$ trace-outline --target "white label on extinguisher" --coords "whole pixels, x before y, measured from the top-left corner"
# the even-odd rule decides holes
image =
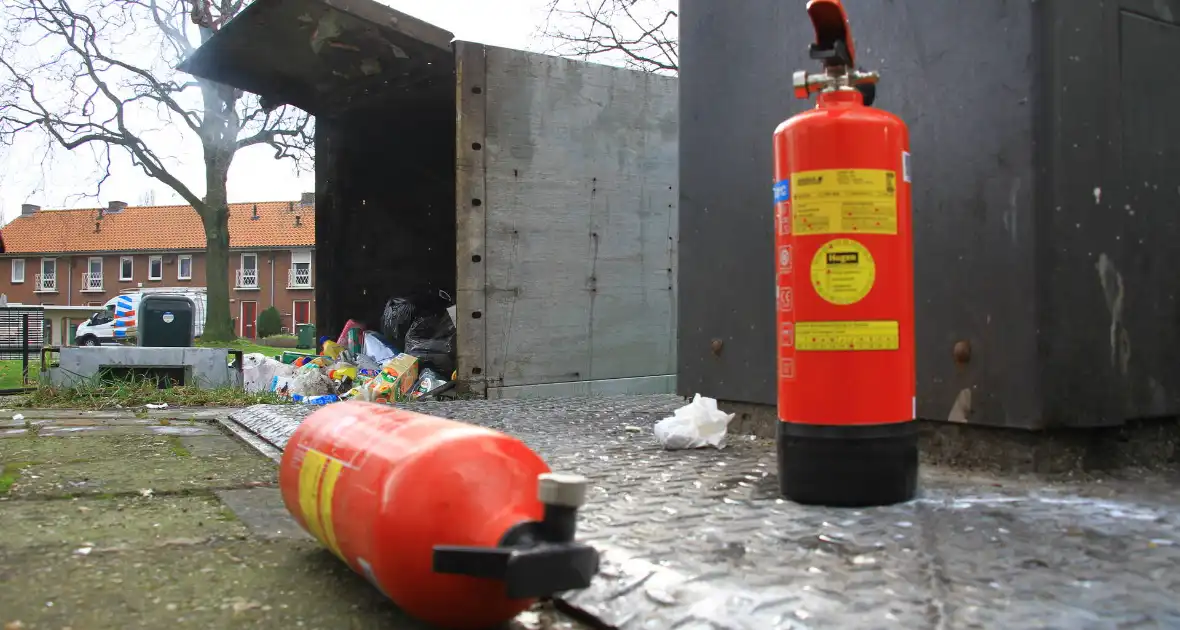
[[[907,183],[911,183],[911,174],[910,153],[904,150],[902,154],[903,180]]]

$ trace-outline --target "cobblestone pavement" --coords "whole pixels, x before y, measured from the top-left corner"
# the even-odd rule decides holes
[[[684,402],[673,395],[607,398],[437,402],[405,406],[418,411],[488,426],[517,436],[543,455],[554,469],[588,475],[594,485],[580,525],[580,537],[603,551],[603,572],[591,588],[563,598],[608,625],[624,629],[917,628],[1180,628],[1180,489],[1172,478],[1051,482],[1028,477],[986,477],[926,466],[919,498],[901,506],[857,510],[799,506],[777,498],[773,442],[734,435],[725,450],[663,451],[653,439],[650,426]],[[235,421],[279,450],[310,408],[256,406],[233,415]]]

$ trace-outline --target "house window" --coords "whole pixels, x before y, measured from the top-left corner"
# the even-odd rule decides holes
[[[90,257],[87,262],[87,270],[83,278],[83,291],[103,291],[103,259],[100,257]]]
[[[45,258],[41,260],[41,274],[38,273],[36,291],[45,292],[57,292],[56,263],[56,259],[52,258]]]
[[[133,268],[134,266],[132,257],[121,257],[120,262],[120,281],[129,281],[133,280]]]
[[[238,288],[253,289],[258,287],[258,264],[257,255],[253,253],[245,253],[241,255],[241,265],[237,275],[237,284]]]
[[[293,325],[292,330],[296,330],[300,324],[306,324],[310,323],[310,313],[311,301],[293,301]]]
[[[162,280],[163,274],[163,260],[161,256],[151,256],[149,259],[149,274],[148,279],[157,281]]]
[[[25,259],[13,259],[11,262],[11,282],[15,284],[23,283],[25,279]]]
[[[192,255],[182,255],[178,256],[177,275],[178,280],[192,280]]]
[[[311,271],[311,251],[291,251],[291,269],[289,273],[289,288],[311,288],[312,284]]]

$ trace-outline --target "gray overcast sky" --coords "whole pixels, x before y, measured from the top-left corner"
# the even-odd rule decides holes
[[[46,208],[95,207],[115,199],[138,205],[149,190],[154,191],[156,204],[180,203],[179,197],[170,189],[145,175],[121,155],[111,179],[106,182],[99,200],[82,197],[94,191],[94,159],[90,153],[54,151],[52,162],[42,167],[44,141],[34,133],[25,135],[17,145],[0,153],[0,207],[4,223],[16,216],[22,203],[34,203]],[[544,0],[377,0],[382,3],[451,31],[456,38],[499,46],[539,51],[545,48],[537,34],[545,19]],[[314,190],[314,181],[311,173],[295,174],[290,161],[275,161],[267,147],[254,147],[237,153],[228,182],[230,200],[234,202],[297,199],[302,191]],[[199,143],[191,137],[189,142],[163,148],[161,152],[170,154],[179,162],[174,172],[191,186],[203,180]]]

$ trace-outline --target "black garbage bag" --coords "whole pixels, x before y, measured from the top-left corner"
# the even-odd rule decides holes
[[[405,348],[407,334],[411,326],[418,317],[440,313],[445,313],[446,308],[454,303],[446,292],[428,289],[420,289],[404,296],[392,297],[387,302],[382,316],[380,333],[397,348]]]
[[[445,310],[439,313],[429,313],[415,318],[405,336],[405,353],[419,358],[420,370],[427,368],[432,369],[447,378],[455,371],[456,343],[456,329],[450,316]]]
[[[383,336],[390,341],[395,348],[403,348],[406,334],[412,321],[413,313],[413,305],[408,298],[396,297],[388,300],[382,317],[380,330]]]

